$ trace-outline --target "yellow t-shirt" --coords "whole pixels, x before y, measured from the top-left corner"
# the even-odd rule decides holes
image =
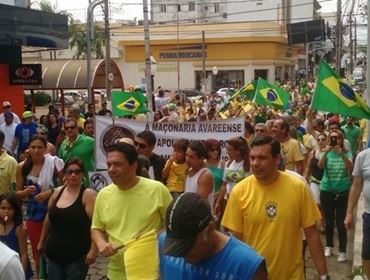
[[[140,234],[146,233],[153,229],[158,230],[164,228],[166,210],[172,199],[168,189],[160,182],[140,177],[138,184],[127,190],[121,190],[115,184],[111,184],[100,191],[96,199],[91,228],[105,231],[108,235],[108,241],[116,245],[120,245]],[[114,280],[119,280],[126,279],[124,268],[123,248],[118,253],[110,257],[108,267],[108,278]]]
[[[288,140],[282,143],[281,144],[281,153],[284,161],[285,167],[285,168],[294,171],[296,171],[296,166],[295,162],[299,161],[304,160],[304,157],[301,150],[300,145],[298,141],[292,138],[289,138]]]
[[[1,150],[2,154],[0,156],[0,195],[6,193],[10,192],[12,187],[12,183],[16,183],[16,174],[17,162],[14,158],[7,154],[5,150]]]
[[[179,164],[175,162],[172,162],[172,163],[168,160],[167,160],[165,168],[170,164],[172,164],[169,175],[166,182],[167,186],[170,192],[184,192],[185,184],[186,177],[188,173],[188,166],[186,162]]]
[[[258,182],[255,176],[251,175],[236,185],[230,195],[222,221],[222,225],[231,230],[241,234],[243,241],[252,247],[265,258],[269,275],[269,279],[274,280],[286,279],[295,280],[299,280],[304,279],[304,271],[302,251],[302,240],[301,229],[307,227],[314,225],[316,221],[320,219],[320,213],[316,204],[301,178],[284,172],[280,172],[279,178],[272,184],[268,185],[264,185]]]

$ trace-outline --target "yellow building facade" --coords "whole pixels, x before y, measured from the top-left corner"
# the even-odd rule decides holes
[[[295,72],[295,66],[298,62],[298,48],[287,45],[286,33],[279,24],[272,22],[247,23],[232,23],[210,24],[162,25],[150,26],[150,45],[151,53],[157,63],[157,70],[154,77],[155,87],[160,86],[171,89],[182,88],[195,88],[200,89],[202,85],[202,73],[204,63],[207,78],[205,85],[205,91],[213,91],[223,87],[239,87],[256,78],[261,77],[273,82],[277,79],[294,78]],[[144,83],[145,72],[144,31],[142,26],[121,26],[112,28],[114,37],[124,52],[120,61],[116,61],[120,66],[126,84],[139,84]],[[203,46],[205,55],[203,60]],[[202,34],[204,30],[204,41]]]

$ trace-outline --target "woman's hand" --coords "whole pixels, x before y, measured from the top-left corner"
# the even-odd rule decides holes
[[[35,201],[39,203],[41,203],[48,199],[50,196],[50,191],[48,190],[46,190],[35,196]]]

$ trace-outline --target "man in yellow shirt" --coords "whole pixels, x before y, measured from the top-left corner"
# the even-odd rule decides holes
[[[291,138],[288,133],[290,128],[289,124],[286,120],[282,119],[278,119],[274,121],[273,126],[271,131],[273,136],[280,142],[281,148],[282,156],[286,169],[290,170],[295,171],[302,175],[304,170],[304,156],[301,150],[299,142],[295,139]]]
[[[223,226],[228,229],[237,237],[251,246],[265,258],[269,274],[269,279],[274,280],[286,279],[295,280],[305,280],[302,250],[302,240],[301,231],[304,231],[310,252],[321,279],[328,279],[326,262],[323,247],[315,222],[320,219],[320,213],[314,200],[302,180],[285,172],[278,171],[278,166],[280,159],[280,144],[276,139],[270,136],[255,137],[251,144],[250,159],[251,169],[253,174],[236,185],[232,191],[228,201],[222,222]]]
[[[5,136],[4,132],[0,130],[0,195],[11,191],[12,185],[14,185],[15,187],[16,175],[17,162],[14,158],[7,154],[7,152],[3,149],[3,145],[5,137]]]
[[[172,199],[168,189],[160,182],[137,176],[136,171],[138,163],[138,154],[133,146],[126,143],[117,143],[108,148],[107,163],[108,171],[113,183],[101,190],[97,197],[94,210],[92,222],[92,238],[98,249],[100,254],[110,258],[108,266],[108,278],[112,280],[121,280],[126,278],[124,259],[124,250],[122,250],[124,243],[153,230],[159,231],[164,228],[166,210]]]

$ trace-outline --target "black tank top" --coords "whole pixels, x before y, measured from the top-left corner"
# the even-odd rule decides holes
[[[311,175],[318,180],[321,181],[322,177],[323,177],[324,169],[320,169],[318,166],[318,160],[315,156],[315,151],[313,151],[313,156],[310,163],[311,171]]]
[[[58,208],[56,205],[66,187],[63,187],[57,196],[54,204],[49,211],[49,216],[50,222],[49,233],[46,245],[46,255],[53,261],[59,263],[67,263],[75,261],[87,254],[91,245],[91,240],[90,233],[91,221],[87,215],[82,202],[82,198],[85,188],[81,187],[78,197],[73,204],[65,208]]]

